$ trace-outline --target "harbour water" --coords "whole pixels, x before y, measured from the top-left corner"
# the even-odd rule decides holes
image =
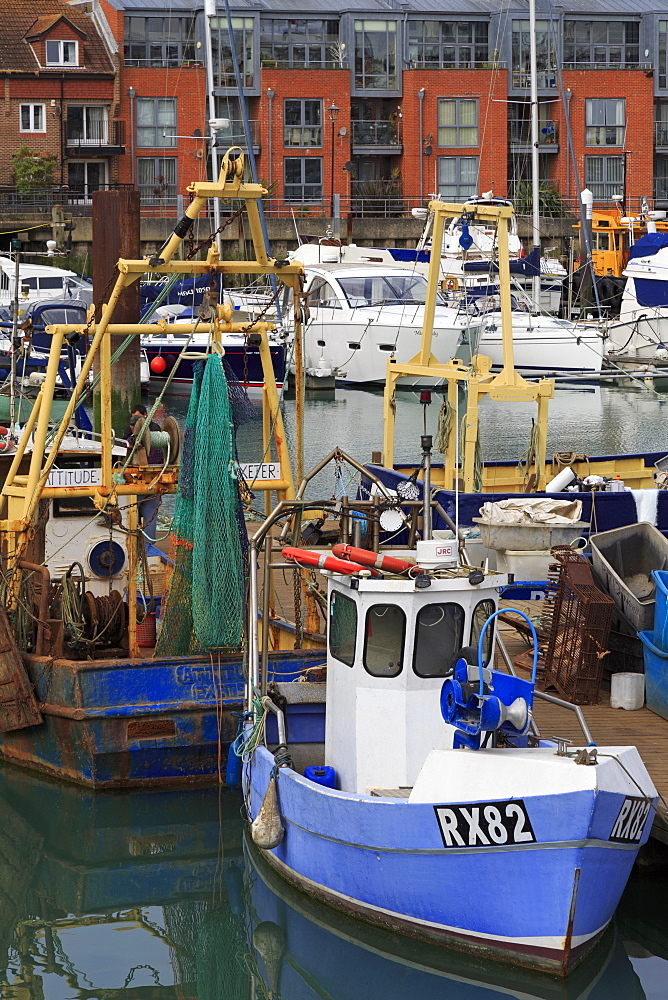
[[[244,843],[240,795],[220,789],[94,795],[71,785],[47,781],[3,765],[0,774],[0,994],[4,1000],[292,1000],[406,1000],[413,997],[455,1000],[586,1000],[665,1000],[668,977],[668,877],[634,874],[612,927],[588,960],[563,983],[551,978],[468,958],[458,953],[409,943],[341,917],[276,881]],[[522,906],[520,885],[508,906]],[[465,886],[464,892],[479,892],[481,887]]]

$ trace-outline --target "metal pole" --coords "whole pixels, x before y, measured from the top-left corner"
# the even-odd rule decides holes
[[[540,258],[540,219],[539,156],[538,143],[539,139],[538,118],[536,18],[535,0],[530,0],[530,90],[531,112],[531,135],[532,151],[531,158],[532,180],[532,211],[533,249],[538,248]],[[540,312],[540,273],[532,277],[532,297],[535,311]]]
[[[205,31],[207,84],[209,115],[210,121],[216,118],[214,86],[211,19],[216,16],[216,0],[205,0]],[[210,146],[212,179],[214,183],[218,181],[219,173],[217,143],[217,134],[210,123],[211,142]],[[219,256],[222,256],[221,236],[218,232],[220,225],[220,202],[218,198],[213,198],[214,228],[216,232],[216,244]],[[229,41],[232,47],[234,43],[232,36]]]
[[[431,484],[431,459],[432,435],[421,435],[421,442],[423,453],[424,472],[423,479],[423,538],[427,540],[432,538]]]
[[[15,416],[16,366],[16,342],[18,338],[19,296],[20,268],[20,257],[19,252],[21,245],[20,240],[11,240],[11,246],[15,253],[14,293],[13,304],[12,339],[10,357],[10,434],[14,434]]]
[[[420,207],[422,207],[424,194],[423,173],[423,102],[425,94],[425,88],[418,89],[419,111],[419,189]]]
[[[331,150],[330,157],[331,155],[330,178],[331,214],[331,218],[334,219],[334,142],[335,120],[332,116],[331,121]]]

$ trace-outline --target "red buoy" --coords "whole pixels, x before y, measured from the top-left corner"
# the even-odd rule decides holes
[[[167,367],[166,361],[162,356],[158,355],[152,359],[149,366],[151,371],[155,374],[163,374]]]

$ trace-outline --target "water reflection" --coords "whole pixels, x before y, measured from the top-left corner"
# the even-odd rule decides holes
[[[650,888],[641,879],[632,883],[618,921],[587,961],[564,983],[550,977],[490,964],[453,952],[409,942],[342,917],[284,885],[243,842],[240,796],[218,789],[143,793],[92,793],[4,767],[0,771],[0,995],[6,1000],[256,1000],[269,997],[286,1000],[404,1000],[408,997],[489,1000],[511,997],[533,1000],[649,1000],[664,994],[654,991],[653,980],[665,987],[668,955],[665,908],[667,884],[652,879]],[[621,939],[630,941],[631,958]]]

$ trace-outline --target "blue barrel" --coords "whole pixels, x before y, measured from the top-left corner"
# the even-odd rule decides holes
[[[668,721],[668,653],[657,647],[655,633],[640,631],[638,635],[643,644],[643,651],[645,674],[646,707]]]
[[[305,777],[314,782],[333,789],[337,788],[337,775],[335,769],[329,766],[310,766],[305,768],[304,773]]]
[[[654,641],[661,650],[668,651],[668,571],[662,570],[653,570],[652,577],[656,585],[655,602],[654,631]]]

